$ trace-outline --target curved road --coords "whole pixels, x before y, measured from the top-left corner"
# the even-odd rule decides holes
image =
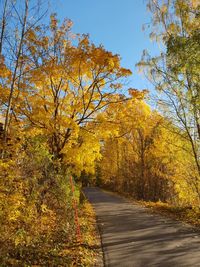
[[[175,221],[161,216],[157,214],[150,214],[147,209],[138,205],[133,204],[114,194],[105,192],[97,188],[85,188],[84,192],[86,196],[93,205],[97,215],[97,220],[100,230],[104,255],[104,260],[105,266],[114,267],[149,267],[153,266],[162,267],[189,267],[200,266],[200,237],[199,233],[195,232],[193,228],[180,222]]]

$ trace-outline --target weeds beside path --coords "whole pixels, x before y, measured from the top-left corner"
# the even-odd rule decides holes
[[[34,246],[28,246],[21,249],[14,247],[7,248],[8,244],[2,244],[0,251],[0,266],[3,267],[14,266],[12,267],[29,266],[48,266],[73,267],[71,266],[89,267],[102,266],[99,263],[101,259],[100,251],[101,245],[99,239],[98,233],[96,227],[96,217],[93,209],[91,205],[88,201],[84,201],[79,210],[79,216],[80,228],[82,236],[81,242],[77,242],[74,238],[74,242],[69,242],[66,232],[62,231],[55,232],[55,234],[51,240],[42,242]],[[3,254],[3,250],[7,250],[7,255],[2,258]]]

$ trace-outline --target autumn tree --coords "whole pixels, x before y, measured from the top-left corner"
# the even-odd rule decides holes
[[[68,155],[69,150],[72,145],[74,147],[82,145],[81,136],[79,138],[80,129],[83,129],[88,122],[92,121],[98,112],[116,100],[112,97],[121,85],[120,80],[124,77],[130,76],[130,71],[121,67],[119,56],[107,51],[101,46],[97,47],[90,43],[88,36],[73,36],[71,32],[72,21],[66,20],[59,28],[57,18],[52,14],[50,27],[48,29],[40,27],[29,31],[26,36],[26,46],[29,53],[26,67],[29,71],[24,77],[21,90],[21,103],[17,110],[19,115],[25,116],[30,127],[41,129],[44,134],[48,136],[50,149],[55,158],[62,158],[64,154]]]
[[[195,181],[190,174],[192,149],[188,140],[183,140],[182,136],[177,136],[177,126],[156,111],[151,109],[143,100],[145,93],[134,90],[129,90],[132,96],[125,101],[114,106],[109,106],[104,113],[99,116],[99,120],[103,123],[106,130],[102,136],[102,140],[101,149],[102,157],[97,165],[97,172],[98,178],[103,186],[123,193],[127,193],[137,199],[142,199],[154,201],[160,200],[175,204],[184,205],[186,204],[195,205],[199,204],[199,193],[197,189]]]
[[[154,145],[160,134],[160,126],[163,122],[163,118],[156,113],[151,111],[149,107],[142,100],[146,92],[140,92],[136,90],[130,90],[131,97],[123,103],[119,103],[115,109],[111,106],[106,111],[107,118],[106,123],[112,125],[113,131],[111,130],[102,147],[103,158],[100,164],[101,168],[102,182],[116,189],[116,190],[128,192],[134,195],[134,197],[141,199],[158,199],[159,197],[165,199],[165,195],[164,191],[167,191],[166,177],[168,177],[168,173],[164,171],[159,173],[158,169],[162,167],[162,161],[156,153]]]
[[[4,124],[4,132],[3,136],[4,142],[4,146],[6,146],[9,129],[12,118],[16,121],[15,108],[15,103],[17,100],[19,93],[19,87],[24,72],[25,60],[25,56],[26,52],[25,50],[24,43],[25,37],[28,31],[37,25],[47,12],[47,9],[45,1],[34,1],[28,0],[20,1],[6,0],[1,2],[0,10],[2,15],[1,20],[0,43],[0,59],[1,71],[0,76],[1,80],[0,85],[1,90],[0,94],[1,102],[1,111],[5,117]],[[3,152],[7,148],[3,149]]]
[[[200,54],[199,33],[199,1],[182,1],[178,0],[174,1],[158,1],[153,0],[148,2],[148,7],[152,14],[152,30],[151,37],[161,42],[165,47],[164,51],[157,57],[151,57],[146,50],[138,66],[143,69],[145,73],[155,86],[158,93],[158,106],[173,123],[176,127],[172,128],[176,133],[178,138],[181,136],[183,140],[190,143],[191,149],[187,150],[191,160],[191,180],[196,184],[197,192],[199,191],[200,164],[199,161],[200,143],[199,129],[200,109],[199,86],[200,82],[199,77],[199,58]],[[184,145],[182,150],[185,151]]]

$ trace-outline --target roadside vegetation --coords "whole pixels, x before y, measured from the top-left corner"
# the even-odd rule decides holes
[[[181,221],[185,223],[190,224],[198,228],[200,228],[200,211],[199,207],[183,206],[177,206],[171,205],[167,203],[159,202],[151,202],[139,201],[138,203],[146,207],[151,209],[152,212],[156,212],[165,216],[170,217],[177,220]]]

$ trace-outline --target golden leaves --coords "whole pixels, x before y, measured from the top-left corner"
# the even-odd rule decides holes
[[[162,13],[162,14],[166,14],[168,10],[168,6],[165,4],[163,4],[160,9]]]
[[[135,99],[141,100],[145,98],[144,97],[149,93],[149,91],[145,89],[141,91],[138,90],[133,88],[129,88],[128,93],[129,91],[129,95],[130,95]]]
[[[200,7],[200,1],[198,0],[190,0],[191,2],[192,7],[196,9],[199,5]]]
[[[177,24],[173,23],[169,24],[168,28],[168,32],[172,34],[178,34],[180,30],[180,28]]]
[[[6,79],[4,78],[10,78],[11,74],[11,71],[8,69],[3,61],[3,59],[0,63],[0,78]]]
[[[31,41],[35,41],[37,38],[36,33],[33,29],[29,29],[26,34],[26,36],[27,40]]]
[[[50,17],[50,26],[52,30],[56,30],[58,22],[57,18],[56,17],[56,13],[53,13]]]

